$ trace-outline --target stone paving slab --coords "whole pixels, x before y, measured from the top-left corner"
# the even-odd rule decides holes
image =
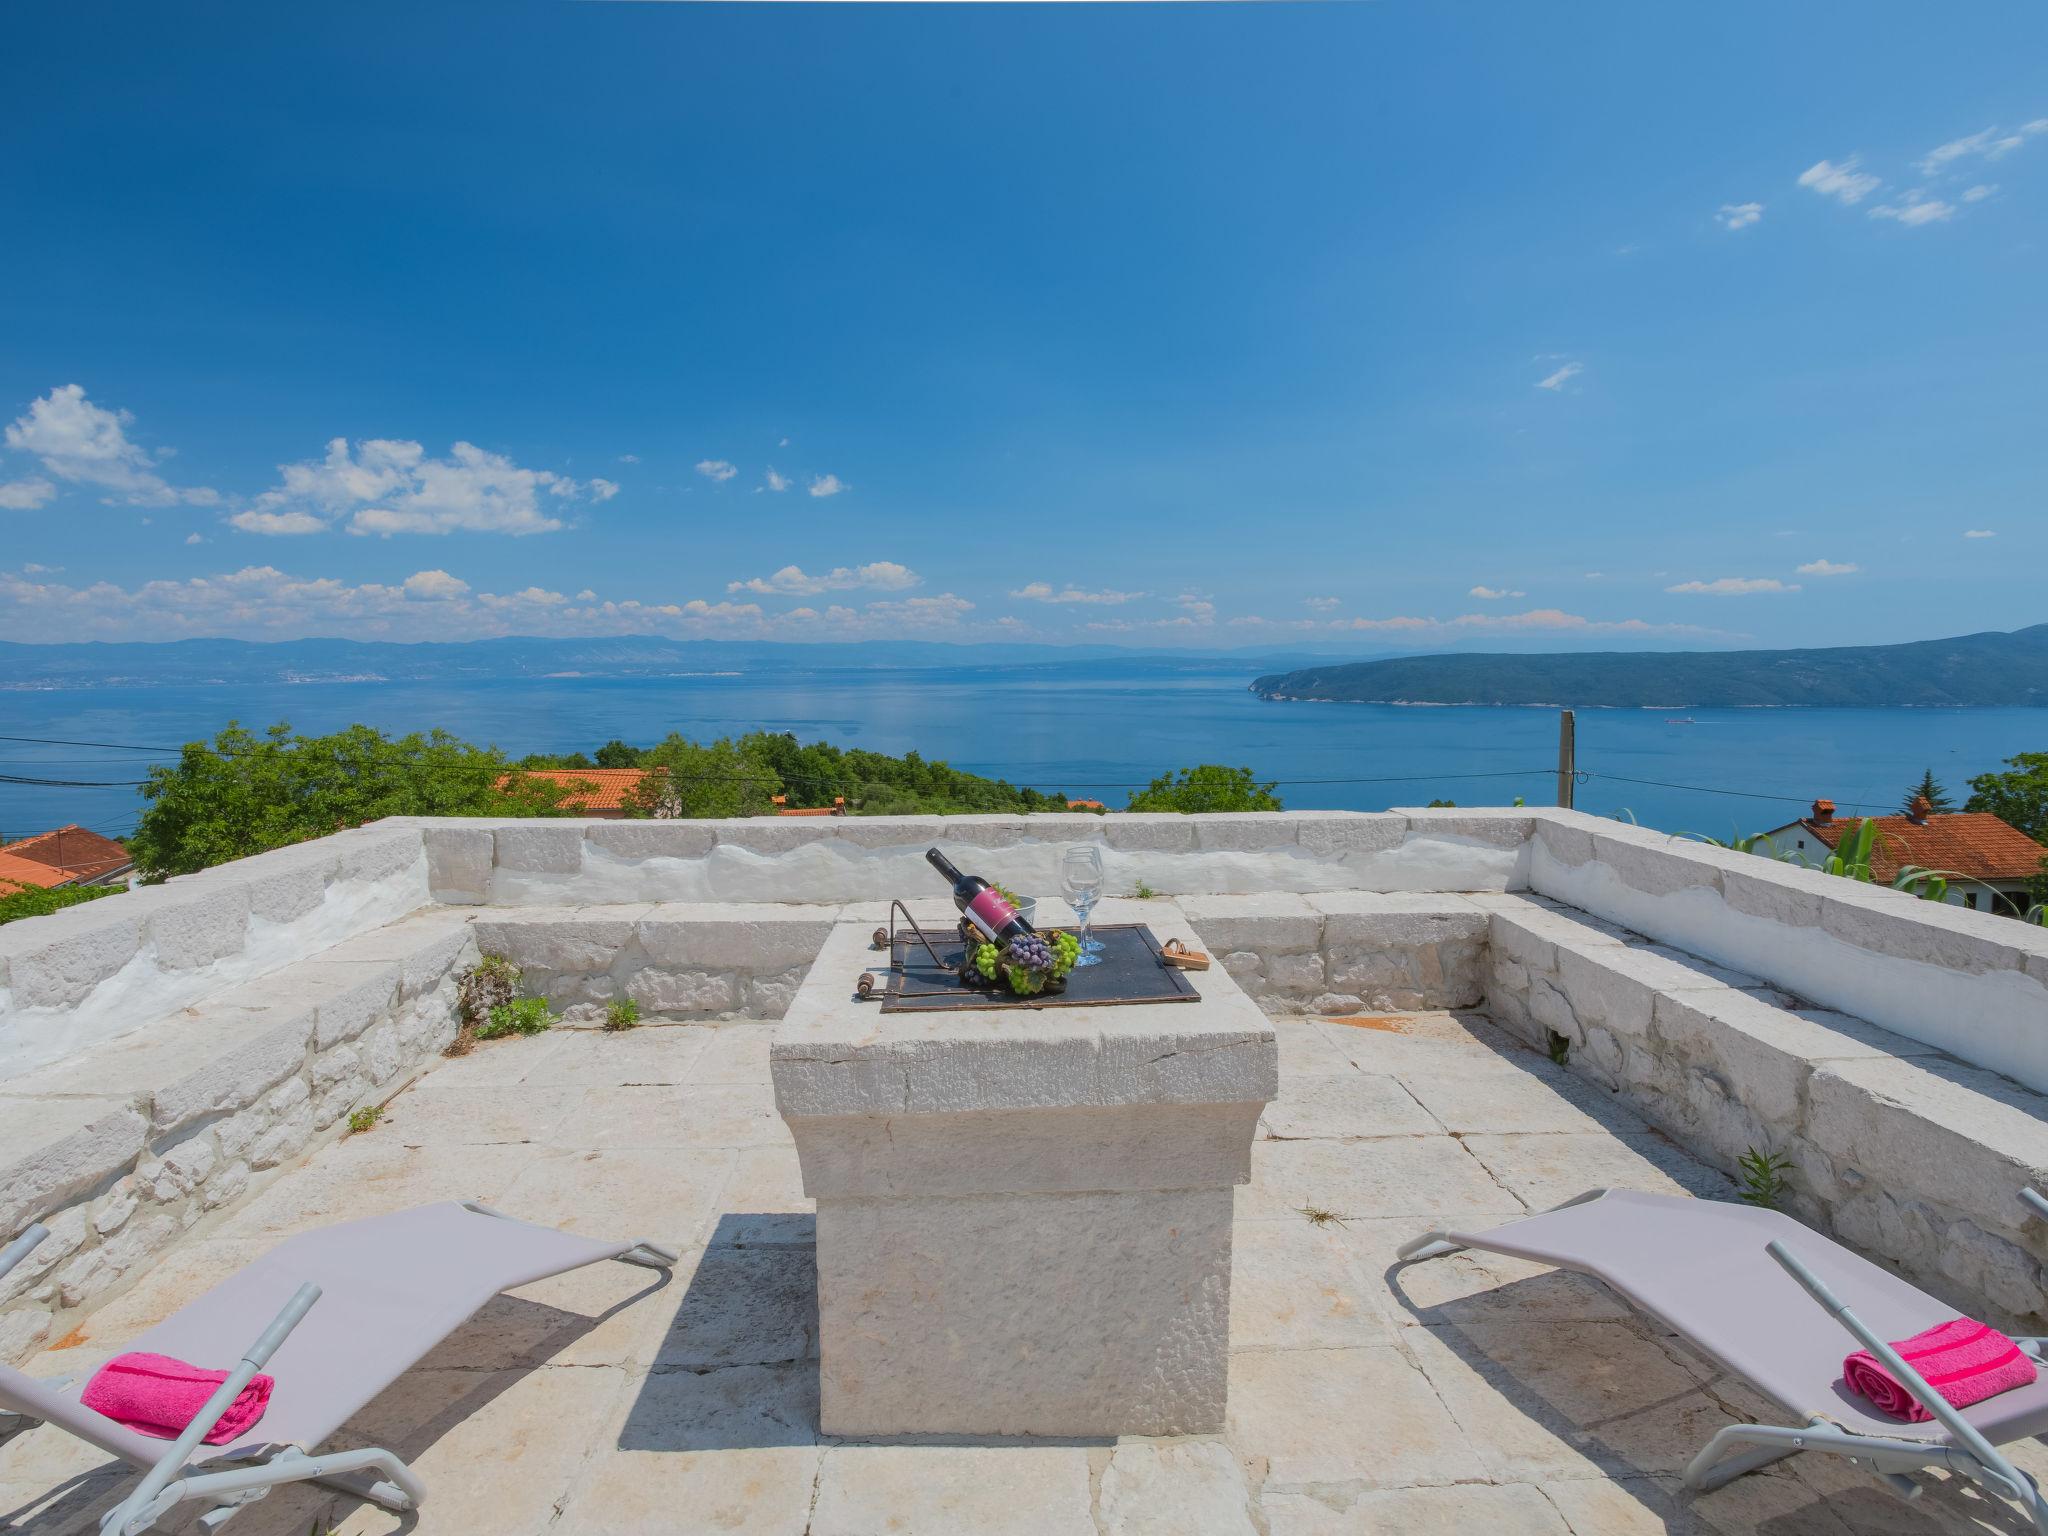
[[[1427,1227],[1498,1222],[1600,1183],[1727,1196],[1726,1181],[1475,1015],[1380,1016],[1372,1025],[1280,1020],[1281,1097],[1255,1150],[1252,1181],[1237,1194],[1228,1433],[1218,1436],[1067,1443],[849,1442],[819,1432],[813,1215],[788,1137],[765,1100],[771,1025],[650,1023],[625,1034],[579,1031],[485,1044],[394,1099],[387,1123],[290,1167],[228,1220],[204,1223],[75,1338],[31,1364],[41,1377],[90,1369],[128,1338],[292,1231],[436,1199],[478,1197],[516,1214],[595,1234],[656,1237],[683,1252],[672,1276],[598,1265],[499,1297],[345,1429],[338,1444],[390,1443],[426,1477],[432,1501],[410,1522],[319,1489],[283,1491],[235,1518],[231,1536],[713,1532],[755,1536],[1465,1536],[1833,1536],[2014,1531],[2002,1511],[1938,1474],[1909,1506],[1839,1463],[1789,1463],[1702,1498],[1683,1493],[1675,1473],[1716,1426],[1764,1405],[1593,1282],[1503,1257],[1467,1254],[1397,1268],[1396,1247]],[[0,1449],[0,1529],[86,1536],[126,1485],[98,1454],[40,1429]],[[2027,1445],[2014,1459],[2048,1474],[2048,1449]]]

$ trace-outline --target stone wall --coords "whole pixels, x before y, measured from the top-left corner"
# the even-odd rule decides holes
[[[2048,928],[1964,909],[1571,811],[1534,812],[1529,865],[1529,889],[1635,931],[1760,977],[1814,1004],[1872,1021],[1897,1034],[2048,1093]]]
[[[456,977],[477,955],[467,913],[428,912],[349,940],[256,982],[230,988],[74,1060],[0,1083],[0,1231],[11,1236],[38,1220],[52,1233],[0,1286],[0,1361],[21,1358],[121,1290],[184,1235],[249,1197],[278,1173],[344,1132],[351,1110],[390,1098],[437,1057],[454,1036]]]
[[[493,908],[478,915],[474,927],[479,949],[511,958],[523,968],[523,989],[548,1000],[572,1021],[599,1019],[612,999],[632,999],[645,1014],[685,1018],[781,1018],[829,932],[837,910],[769,905],[647,903],[565,909],[558,907]]]
[[[430,902],[427,862],[418,831],[381,823],[0,927],[0,1081],[79,1052],[355,936],[394,921]]]
[[[1109,895],[1128,894],[1142,884],[1162,894],[1282,891],[1497,891],[1525,884],[1531,819],[1526,811],[1482,811],[1314,812],[1233,815],[1063,814],[1020,816],[764,818],[718,821],[625,821],[424,819],[395,823],[418,828],[426,842],[435,899],[456,904],[535,905],[672,901],[818,904],[918,896],[936,890],[924,850],[937,844],[953,851],[962,866],[1026,892],[1057,891],[1057,853],[1077,841],[1102,847]]]
[[[1812,1006],[1764,981],[1661,945],[1567,908],[1510,897],[1494,899],[1486,1006],[1489,1016],[1544,1049],[1562,1042],[1570,1069],[1620,1095],[1688,1149],[1732,1174],[1752,1149],[1789,1160],[1787,1209],[1871,1255],[1891,1260],[1923,1287],[1978,1315],[1992,1315],[2036,1334],[2048,1327],[2048,1229],[2016,1198],[2021,1187],[2048,1179],[2048,1100],[1998,1075],[1849,1015]]]
[[[1488,913],[1472,900],[1455,894],[1344,893],[1189,896],[1178,903],[1204,944],[1245,991],[1269,1011],[1341,1015],[1368,1010],[1418,1010],[1477,1006],[1485,992]]]

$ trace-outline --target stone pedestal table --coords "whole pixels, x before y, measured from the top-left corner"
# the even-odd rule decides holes
[[[1248,1180],[1250,1146],[1262,1108],[1277,1092],[1277,1045],[1268,1021],[1219,966],[1194,975],[1199,1002],[881,1014],[879,1003],[855,1000],[855,978],[886,958],[867,947],[873,921],[837,923],[786,1017],[770,1056],[777,1104],[799,1151],[805,1192],[817,1202],[822,1426],[828,1434],[863,1437],[911,1433],[1054,1436],[1167,1435],[1218,1432],[1224,1427],[1234,1186]],[[1171,903],[1145,902],[1137,913],[1161,939],[1197,940]]]

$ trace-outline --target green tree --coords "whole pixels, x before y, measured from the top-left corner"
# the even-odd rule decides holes
[[[2048,752],[2022,753],[2006,760],[2008,771],[1978,775],[1970,780],[1971,795],[1965,806],[1967,812],[1991,812],[2038,842],[2048,843]]]
[[[0,881],[0,925],[26,917],[46,915],[70,906],[119,893],[122,888],[105,886],[72,886],[44,888]]]
[[[624,799],[628,816],[734,817],[766,814],[773,809],[773,796],[782,792],[782,782],[768,756],[757,747],[758,738],[722,739],[703,745],[673,733],[658,744],[641,752],[639,766],[649,770],[638,787]]]
[[[1902,812],[1910,816],[1914,814],[1916,801],[1923,797],[1929,802],[1934,813],[1952,812],[1955,808],[1952,800],[1943,786],[1936,779],[1930,767],[1923,773],[1923,779],[1909,788],[1902,803]]]
[[[1183,812],[1279,811],[1283,806],[1274,793],[1275,783],[1258,784],[1249,767],[1235,768],[1206,764],[1154,779],[1146,789],[1131,794],[1128,811]]]
[[[595,752],[595,765],[601,768],[614,769],[640,766],[642,755],[640,750],[614,737]]]
[[[361,724],[329,736],[296,737],[283,722],[259,736],[232,722],[210,742],[187,743],[176,765],[154,767],[141,793],[148,804],[129,843],[138,868],[149,879],[185,873],[394,815],[551,815],[564,792],[559,786],[507,773],[509,764],[496,749],[478,749],[440,730],[393,739]]]

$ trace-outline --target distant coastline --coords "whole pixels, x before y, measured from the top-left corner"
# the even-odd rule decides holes
[[[1893,645],[1774,651],[1451,654],[1311,666],[1256,678],[1249,691],[1275,703],[1358,703],[1408,707],[1499,707],[1673,710],[1855,707],[1866,708],[2048,707],[2048,623],[2008,633],[1996,632]]]

